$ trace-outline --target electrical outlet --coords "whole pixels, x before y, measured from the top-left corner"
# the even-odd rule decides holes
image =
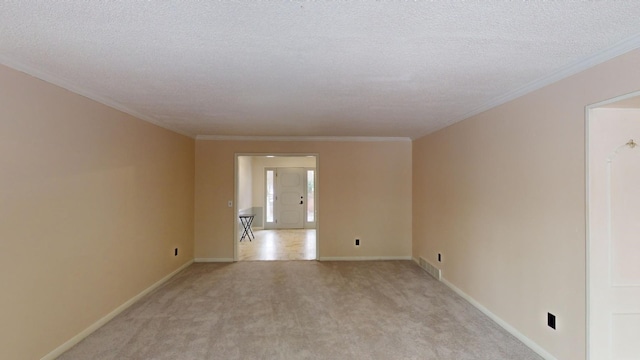
[[[355,246],[360,246],[360,239],[357,239],[356,237],[355,242]]]
[[[555,330],[556,328],[556,317],[554,314],[548,313],[547,323],[549,327]]]
[[[174,251],[174,256],[178,256],[178,248],[175,248]]]
[[[442,260],[441,253],[438,253],[438,262],[442,262]]]

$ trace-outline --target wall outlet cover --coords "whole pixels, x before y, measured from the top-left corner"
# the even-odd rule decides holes
[[[556,317],[554,314],[548,313],[548,317],[547,322],[549,327],[555,330],[556,328]]]

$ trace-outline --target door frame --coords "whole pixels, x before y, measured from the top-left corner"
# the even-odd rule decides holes
[[[316,167],[295,167],[298,168],[303,169],[304,173],[303,178],[304,184],[303,195],[305,204],[308,204],[309,200],[307,189],[308,179],[308,171],[313,171],[314,175],[313,182],[314,180],[314,221],[311,222],[307,221],[308,215],[307,206],[303,210],[303,229],[316,229],[316,217],[317,209],[315,208],[315,204],[317,201],[317,174]],[[272,224],[267,227],[266,214],[267,176],[268,171],[274,171],[277,175],[277,170],[287,168],[285,167],[264,167],[264,185],[263,187],[265,196],[264,199],[265,203],[263,220],[264,218],[264,229],[278,229],[278,225]],[[278,213],[278,203],[274,201],[274,213]],[[277,176],[273,179],[277,182]],[[273,187],[277,188],[277,184]]]
[[[589,214],[590,210],[590,196],[591,192],[589,159],[590,140],[591,136],[590,131],[590,118],[592,109],[600,108],[613,103],[640,96],[640,90],[634,92],[622,95],[586,106],[585,109],[585,196],[585,219],[586,227],[585,231],[586,237],[585,241],[586,251],[585,250],[586,257],[585,261],[586,265],[586,285],[585,283],[586,291],[586,360],[596,360],[591,358],[591,321],[592,313],[591,306],[592,290],[590,285],[591,279],[591,246],[592,242],[591,233],[591,226]]]
[[[263,153],[234,153],[234,197],[232,209],[233,209],[233,219],[234,235],[232,240],[233,242],[233,261],[237,263],[238,259],[239,228],[238,225],[238,210],[237,205],[239,197],[239,178],[238,174],[239,168],[239,156],[263,156],[286,157],[315,157],[315,195],[316,247],[315,261],[319,260],[320,248],[321,244],[320,239],[321,232],[320,231],[320,186],[319,182],[320,166],[320,157],[319,153],[281,153],[265,152]],[[266,218],[263,217],[265,222]]]

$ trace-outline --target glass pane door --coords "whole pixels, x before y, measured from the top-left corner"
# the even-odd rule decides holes
[[[266,223],[274,223],[274,208],[275,186],[275,170],[266,170],[266,199],[265,203],[266,211]]]
[[[306,196],[307,200],[306,219],[307,222],[315,222],[315,170],[307,170],[307,192]]]

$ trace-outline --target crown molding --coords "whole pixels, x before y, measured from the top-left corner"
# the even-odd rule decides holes
[[[32,77],[36,78],[92,100],[122,112],[144,121],[174,132],[195,139],[194,135],[166,124],[158,120],[138,112],[112,99],[97,94],[79,86],[65,79],[22,63],[14,61],[0,54],[0,64],[24,73]]]
[[[408,137],[371,137],[349,136],[238,136],[216,135],[197,135],[195,140],[207,140],[230,141],[260,141],[303,142],[409,142],[412,140]]]
[[[463,115],[410,138],[398,137],[327,136],[234,136],[212,135],[197,135],[191,134],[151,117],[138,112],[114,100],[95,93],[57,76],[22,63],[14,61],[0,54],[0,64],[4,65],[87,98],[125,113],[147,122],[179,134],[200,140],[255,141],[337,141],[360,142],[377,142],[410,141],[415,140],[493,108],[513,100],[544,87],[636,49],[640,48],[640,34],[636,34],[613,45],[595,54],[563,67],[548,75],[492,99],[473,110]]]
[[[493,108],[511,101],[563,79],[564,79],[626,53],[640,48],[640,33],[625,39],[599,52],[560,68],[552,73],[492,99],[475,109],[458,118],[448,121],[441,125],[429,131],[412,138],[414,140],[440,130],[453,124],[467,119]]]

